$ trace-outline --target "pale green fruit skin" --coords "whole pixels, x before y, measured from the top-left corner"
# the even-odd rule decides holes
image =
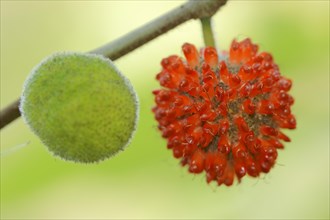
[[[54,155],[70,161],[86,163],[97,162],[109,158],[125,148],[129,143],[137,125],[139,108],[137,95],[129,81],[121,74],[110,60],[98,55],[69,52],[53,54],[36,66],[26,80],[21,98],[20,111],[25,121],[33,131]]]

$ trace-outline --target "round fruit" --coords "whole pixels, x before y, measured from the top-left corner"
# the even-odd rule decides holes
[[[53,154],[67,160],[86,163],[101,161],[121,151],[129,142],[136,128],[138,115],[138,100],[135,91],[127,78],[123,76],[110,60],[99,55],[70,52],[52,54],[34,68],[25,83],[20,104],[20,110],[24,119],[29,126]]]

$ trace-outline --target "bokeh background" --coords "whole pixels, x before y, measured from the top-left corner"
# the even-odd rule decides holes
[[[95,165],[76,164],[53,157],[20,119],[1,130],[1,153],[7,152],[16,147],[27,145],[11,154],[1,156],[1,219],[108,219],[112,218],[157,219],[163,218],[208,219],[234,218],[241,219],[329,219],[329,1],[229,1],[214,17],[214,27],[219,48],[227,50],[233,38],[251,37],[253,41],[261,45],[261,50],[271,51],[283,74],[294,81],[292,92],[296,100],[293,110],[297,118],[298,125],[296,130],[287,132],[293,141],[287,144],[285,149],[279,153],[278,163],[270,173],[257,179],[244,178],[242,183],[230,187],[207,185],[203,175],[190,175],[179,163],[166,148],[166,142],[161,138],[150,110],[153,105],[152,90],[159,86],[154,79],[160,68],[161,59],[172,54],[181,54],[180,47],[185,42],[191,42],[202,48],[203,44],[200,21],[190,21],[165,34],[115,62],[118,67],[131,81],[138,93],[141,104],[140,120],[137,132],[131,144],[124,152],[109,160]],[[88,51],[111,41],[180,5],[182,1],[2,1],[1,6],[1,109],[20,95],[23,83],[30,70],[44,57],[56,51]]]

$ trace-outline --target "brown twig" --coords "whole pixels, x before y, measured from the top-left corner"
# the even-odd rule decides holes
[[[3,109],[1,110],[0,115],[0,128],[2,128],[8,124],[13,121],[20,116],[20,112],[18,108],[19,104],[19,99],[9,105]]]
[[[228,0],[204,0],[202,1],[192,0],[188,2],[156,19],[110,43],[89,52],[92,53],[102,54],[112,60],[115,60],[139,47],[153,39],[163,34],[190,19],[199,19],[213,16],[221,6],[225,4]],[[20,116],[20,113],[18,109],[19,99],[13,103],[1,110],[0,115],[0,129],[2,128]]]
[[[102,54],[114,60],[132,51],[142,45],[173,28],[191,19],[199,19],[213,16],[220,7],[225,4],[227,0],[205,0],[201,1],[191,1],[167,13],[137,29],[112,42],[101,47],[91,51],[91,53],[95,53]]]

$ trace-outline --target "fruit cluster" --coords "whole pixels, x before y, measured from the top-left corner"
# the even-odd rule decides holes
[[[194,45],[185,43],[182,48],[186,60],[174,55],[161,60],[162,70],[156,77],[163,88],[154,91],[156,106],[152,109],[163,137],[167,139],[167,147],[173,150],[174,158],[181,158],[181,165],[188,165],[190,173],[201,173],[205,170],[207,182],[216,181],[219,185],[224,184],[228,186],[233,184],[235,174],[239,180],[247,174],[253,177],[259,176],[261,172],[268,173],[275,163],[277,156],[277,149],[283,148],[283,141],[291,141],[288,137],[281,132],[281,128],[295,129],[296,125],[295,117],[291,113],[291,109],[294,99],[288,93],[291,87],[292,81],[280,75],[279,67],[275,64],[271,55],[265,52],[258,53],[258,46],[252,43],[249,38],[239,42],[233,40],[229,52],[222,52],[221,57],[213,47],[202,48],[199,53]]]

